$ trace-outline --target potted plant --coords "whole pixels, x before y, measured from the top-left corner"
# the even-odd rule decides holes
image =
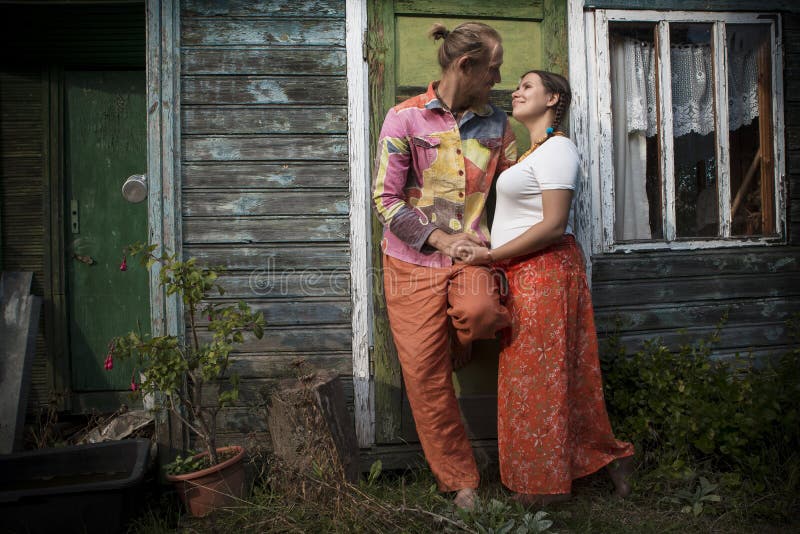
[[[227,505],[242,497],[244,491],[243,448],[238,446],[218,448],[217,443],[217,415],[222,408],[238,399],[238,376],[230,370],[232,350],[236,344],[243,343],[247,332],[261,339],[265,322],[263,315],[253,311],[243,302],[233,305],[221,305],[210,300],[209,296],[213,291],[223,296],[224,290],[217,281],[220,268],[199,267],[194,257],[183,261],[170,254],[155,255],[156,246],[137,243],[126,248],[126,255],[139,256],[141,264],[149,269],[155,264],[160,264],[160,283],[167,296],[178,295],[182,300],[188,324],[186,335],[147,336],[135,331],[113,339],[105,368],[113,367],[113,356],[136,359],[141,383],[132,379],[131,388],[135,393],[160,399],[159,405],[174,414],[203,445],[204,452],[187,458],[179,458],[167,467],[167,479],[176,485],[181,498],[193,515],[204,516],[216,507]],[[128,269],[124,259],[121,270]]]

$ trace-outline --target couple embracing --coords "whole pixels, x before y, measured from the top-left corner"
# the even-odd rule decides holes
[[[498,445],[501,480],[523,504],[541,505],[569,498],[572,481],[607,467],[618,495],[627,496],[633,446],[614,438],[604,404],[593,313],[583,259],[572,232],[572,211],[580,163],[575,145],[558,130],[572,97],[568,82],[557,74],[535,70],[524,74],[512,96],[513,116],[528,128],[532,147],[517,159],[516,142],[505,113],[489,103],[489,92],[500,79],[503,50],[500,34],[488,25],[469,21],[451,30],[436,24],[429,34],[442,42],[438,54],[442,78],[430,84],[427,91],[390,109],[380,132],[373,189],[373,205],[384,227],[382,243],[385,292],[390,324],[401,365],[405,386],[424,454],[442,492],[455,492],[455,505],[468,509],[474,506],[480,476],[460,414],[452,379],[453,367],[469,358],[471,341],[503,335],[498,376]],[[496,207],[490,240],[485,207],[492,184],[496,184]],[[509,290],[501,303],[496,274],[502,271]]]

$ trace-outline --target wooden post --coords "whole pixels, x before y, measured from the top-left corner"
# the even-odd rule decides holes
[[[291,469],[300,473],[307,473],[315,466],[322,469],[331,468],[336,472],[340,463],[342,476],[349,482],[357,482],[359,474],[359,451],[352,420],[346,408],[342,383],[335,371],[322,371],[302,378],[284,381],[272,395],[268,418],[268,423],[273,444],[273,453]]]

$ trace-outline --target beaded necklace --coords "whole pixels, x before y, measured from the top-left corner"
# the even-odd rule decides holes
[[[554,132],[550,131],[543,137],[533,143],[529,149],[525,152],[517,159],[517,164],[523,160],[527,157],[536,149],[540,146],[552,136],[562,136],[566,135],[563,132],[559,131]]]

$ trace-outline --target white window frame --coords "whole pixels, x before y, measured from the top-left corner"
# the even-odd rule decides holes
[[[786,243],[785,154],[783,111],[783,70],[780,16],[776,14],[598,9],[584,13],[586,73],[586,91],[588,103],[586,141],[583,146],[589,150],[583,170],[589,174],[585,184],[591,188],[591,223],[586,230],[591,237],[592,253],[623,252],[642,250],[684,250],[779,244]],[[659,47],[659,84],[661,91],[659,102],[660,126],[659,131],[662,159],[660,167],[663,178],[662,218],[664,239],[633,242],[616,242],[614,236],[615,210],[609,38],[609,22],[651,22],[657,24],[659,42],[669,44],[669,24],[674,22],[687,23],[711,23],[714,54],[715,102],[715,132],[728,132],[726,53],[726,24],[764,24],[770,27],[772,47],[772,87],[775,225],[776,236],[731,236],[728,135],[717,135],[716,147],[720,233],[720,238],[677,238],[675,226],[675,198],[672,120],[671,97],[669,45]]]

